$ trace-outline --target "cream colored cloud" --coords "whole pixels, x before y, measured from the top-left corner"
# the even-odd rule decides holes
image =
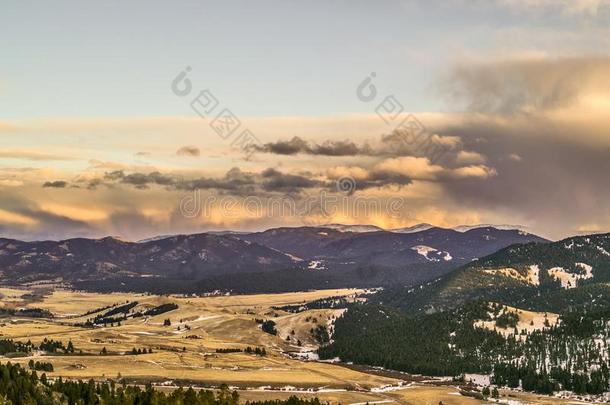
[[[91,221],[101,221],[107,219],[110,214],[103,209],[94,207],[88,204],[79,206],[75,205],[69,205],[47,201],[43,201],[38,207],[43,211],[48,212],[58,216],[66,217],[71,219],[90,222]]]
[[[0,158],[13,159],[19,159],[35,161],[52,161],[75,160],[79,157],[60,154],[51,153],[45,152],[41,152],[40,150],[26,149],[2,149],[0,152]]]
[[[0,223],[6,223],[20,225],[35,225],[38,221],[30,217],[9,211],[0,208]]]
[[[24,184],[23,181],[19,180],[11,179],[0,179],[0,187],[18,187],[23,185]]]
[[[461,179],[470,178],[477,178],[484,179],[498,175],[496,169],[483,165],[472,165],[470,166],[461,167],[448,171],[447,174],[449,177]]]
[[[472,151],[468,151],[462,150],[457,155],[456,159],[456,163],[460,165],[479,164],[486,163],[487,159],[485,156],[477,152]]]
[[[345,177],[350,177],[356,180],[366,180],[369,178],[369,174],[367,170],[361,167],[355,166],[338,166],[327,169],[327,176],[331,179],[337,179]]]
[[[437,178],[439,174],[444,171],[443,167],[436,165],[430,163],[429,159],[421,157],[416,157],[408,156],[406,157],[394,158],[385,160],[378,164],[373,169],[373,171],[378,173],[395,174],[404,176],[412,179],[423,180],[433,180]]]

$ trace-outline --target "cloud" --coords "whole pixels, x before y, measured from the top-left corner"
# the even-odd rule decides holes
[[[563,13],[571,16],[578,14],[596,15],[601,9],[610,5],[610,1],[606,0],[501,0],[501,4],[514,8],[537,11],[558,10]]]
[[[441,89],[451,100],[465,106],[469,111],[482,113],[507,115],[516,114],[534,114],[556,109],[571,107],[601,92],[607,94],[610,89],[610,57],[567,57],[563,58],[535,57],[514,58],[487,62],[464,63],[456,66],[441,83]]]
[[[294,137],[287,141],[282,140],[261,145],[254,145],[250,147],[253,151],[281,155],[294,155],[301,154],[317,156],[331,156],[335,157],[346,156],[384,157],[393,156],[426,156],[434,160],[459,147],[460,141],[459,137],[453,136],[441,136],[437,134],[423,132],[415,135],[405,130],[395,130],[389,134],[383,135],[373,144],[366,142],[359,144],[349,141],[335,141],[327,140],[320,143],[310,142],[298,137]]]
[[[461,165],[476,164],[482,164],[487,161],[486,157],[481,154],[477,152],[471,151],[465,151],[463,150],[457,153],[456,159],[456,163]]]
[[[0,179],[0,187],[16,187],[21,186],[24,184],[23,181],[14,179]]]
[[[344,167],[340,167],[330,170],[328,173],[335,176],[339,174],[355,174],[354,178],[358,178],[362,181],[370,180],[378,182],[375,184],[368,184],[368,186],[399,185],[409,184],[414,180],[445,182],[453,180],[466,179],[485,179],[497,175],[497,171],[493,168],[483,165],[476,165],[460,166],[451,168],[432,163],[428,158],[408,156],[404,157],[392,158],[381,161],[368,170],[361,168],[352,167],[348,168]]]
[[[413,179],[422,180],[434,180],[444,171],[443,167],[436,165],[430,163],[429,159],[418,157],[403,157],[399,158],[394,158],[386,160],[378,164],[374,167],[373,172],[379,174],[391,174],[398,175]]]
[[[195,146],[184,146],[177,150],[176,154],[179,156],[184,156],[197,157],[201,155],[201,152],[199,148]]]
[[[43,187],[46,188],[63,188],[67,187],[68,183],[68,182],[61,180],[57,181],[48,181],[43,184]]]
[[[124,170],[117,170],[104,173],[102,177],[94,178],[87,180],[87,188],[92,190],[102,185],[109,187],[120,185],[130,186],[140,190],[145,190],[155,186],[163,187],[169,190],[185,191],[198,190],[211,190],[238,195],[255,195],[266,192],[297,192],[315,187],[321,187],[326,184],[322,181],[311,179],[311,174],[303,175],[284,173],[272,168],[268,168],[260,172],[245,172],[237,168],[232,168],[220,177],[186,176],[182,174],[164,173],[157,171],[147,172],[128,172]]]
[[[37,239],[45,239],[49,238],[58,239],[68,235],[76,236],[85,235],[89,235],[93,232],[93,228],[85,221],[75,220],[62,215],[59,215],[43,210],[35,201],[29,200],[21,196],[0,194],[0,223],[4,223],[4,231],[10,232],[13,237],[17,237],[28,240]]]
[[[0,151],[0,158],[19,159],[34,161],[55,161],[76,160],[77,158],[70,156],[60,154],[56,154],[40,152],[35,150],[17,149],[4,149]]]
[[[254,144],[250,146],[252,151],[284,155],[305,154],[327,156],[344,156],[369,155],[373,153],[369,146],[365,144],[361,146],[356,145],[355,143],[347,140],[335,141],[328,140],[321,143],[308,142],[299,137],[294,136],[291,140],[272,142],[261,145]]]
[[[265,190],[270,191],[274,191],[297,192],[303,189],[311,189],[322,184],[318,181],[312,180],[311,178],[299,175],[285,174],[272,168],[269,168],[262,172],[263,181],[262,185]]]

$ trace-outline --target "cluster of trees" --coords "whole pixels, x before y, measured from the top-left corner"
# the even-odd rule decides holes
[[[140,349],[141,348],[136,349],[135,347],[130,351],[131,355],[152,354],[153,352],[152,348],[147,348],[149,349],[144,348]]]
[[[310,331],[311,334],[317,342],[321,345],[327,344],[330,340],[330,336],[328,332],[327,327],[322,325],[319,325],[315,328],[311,328]]]
[[[130,310],[134,308],[138,304],[137,300],[133,302],[128,302],[122,305],[108,307],[111,309],[106,312],[102,314],[97,315],[92,319],[88,319],[82,326],[88,327],[92,327],[102,325],[105,327],[109,326],[121,326],[121,321],[126,320],[128,316]],[[93,313],[99,312],[104,309],[99,310],[95,310]]]
[[[261,324],[261,327],[263,331],[269,334],[273,335],[277,335],[276,323],[272,320],[257,320],[257,322]]]
[[[245,353],[250,354],[254,354],[260,356],[266,356],[267,353],[265,348],[260,348],[258,347],[254,348],[254,349],[248,346],[244,351]]]
[[[16,342],[11,339],[0,339],[0,355],[5,355],[9,353],[27,353],[32,350],[33,346],[31,342],[25,343],[20,342]]]
[[[54,368],[52,364],[48,362],[43,362],[31,360],[28,362],[28,366],[30,370],[42,371],[49,372],[53,372]]]
[[[121,326],[121,322],[128,319],[130,317],[136,318],[146,316],[155,316],[177,309],[178,305],[174,303],[168,303],[157,306],[143,312],[139,311],[130,313],[131,310],[139,304],[137,301],[129,302],[122,305],[107,307],[90,312],[95,313],[105,309],[112,308],[104,313],[98,315],[91,319],[87,319],[86,323],[79,324],[79,326],[88,327],[93,327],[102,325],[106,327],[110,325],[112,327],[117,326]],[[166,320],[166,326],[170,326],[172,323]]]
[[[116,303],[115,304],[109,305],[102,307],[95,308],[84,313],[80,316],[79,317],[90,315],[107,310],[111,308],[113,308],[121,304]],[[130,301],[126,301],[127,304]]]
[[[233,353],[239,353],[243,352],[243,350],[239,348],[218,348],[220,349],[216,349],[216,353],[224,354]]]
[[[0,308],[0,316],[14,316],[34,318],[53,318],[53,314],[49,311],[45,309],[37,308],[24,308],[20,309],[6,308]]]
[[[511,363],[500,363],[495,366],[492,381],[496,385],[514,388],[521,386],[524,390],[546,394],[550,394],[559,390],[569,390],[579,394],[601,394],[609,389],[610,378],[610,372],[607,364],[603,363],[599,369],[589,372],[574,372],[564,367],[553,367],[549,372],[545,369],[540,370],[536,366],[529,364],[519,364],[515,362]]]
[[[61,377],[50,383],[44,373],[39,377],[36,371],[29,371],[17,365],[8,363],[0,365],[0,403],[9,403],[13,405],[40,404],[44,405],[61,404],[97,405],[101,404],[110,405],[126,405],[145,404],[168,405],[239,405],[239,394],[235,391],[230,391],[226,385],[222,385],[216,393],[208,390],[201,390],[197,391],[191,388],[186,389],[180,388],[170,393],[166,393],[156,390],[149,385],[144,388],[136,386],[117,385],[113,382],[77,381],[64,381]],[[319,399],[302,400],[292,396],[289,400],[281,401],[249,402],[248,405],[321,405]]]
[[[154,316],[158,315],[174,310],[178,309],[179,307],[177,304],[173,303],[166,303],[150,309],[144,312],[143,315],[146,316]]]
[[[39,346],[39,350],[45,351],[51,353],[56,353],[60,351],[66,354],[70,354],[75,352],[74,346],[71,339],[65,347],[62,341],[58,341],[51,339],[44,338]]]
[[[323,298],[309,302],[306,302],[302,304],[281,306],[279,307],[273,307],[273,309],[278,310],[294,313],[300,313],[308,310],[317,309],[340,309],[347,308],[350,303],[345,297],[341,296],[334,296],[332,297]]]
[[[30,341],[25,343],[17,341],[13,341],[12,339],[0,339],[0,355],[5,355],[9,353],[28,353],[34,350],[39,350],[54,353],[62,352],[65,354],[70,354],[75,352],[75,348],[71,340],[68,343],[66,347],[62,341],[58,341],[51,339],[44,338],[40,345],[36,346]]]
[[[265,348],[261,348],[257,347],[253,348],[249,346],[245,349],[235,348],[222,348],[216,349],[216,353],[239,353],[243,352],[249,354],[253,354],[261,356],[266,356],[267,353]]]

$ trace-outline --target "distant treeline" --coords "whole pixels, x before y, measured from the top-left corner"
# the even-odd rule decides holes
[[[239,353],[243,352],[249,354],[253,354],[261,356],[266,356],[267,353],[265,348],[261,348],[257,347],[253,348],[249,346],[245,349],[235,348],[222,348],[216,349],[216,353]]]
[[[117,307],[115,307],[103,314],[98,315],[92,319],[89,319],[84,323],[77,325],[87,327],[93,327],[99,325],[116,325],[120,326],[122,321],[126,320],[129,317],[155,316],[180,308],[176,303],[168,303],[157,306],[143,312],[140,311],[129,314],[130,311],[139,304],[136,300]]]
[[[12,339],[0,339],[0,355],[4,355],[12,353],[29,353],[34,350],[39,350],[51,353],[62,353],[69,354],[74,353],[76,349],[70,340],[66,346],[62,341],[44,338],[42,342],[38,345],[34,345],[31,341],[25,343],[17,341],[13,341]]]
[[[49,311],[45,309],[37,308],[25,308],[17,310],[8,308],[0,308],[0,316],[13,316],[35,318],[53,318],[53,314]]]
[[[271,307],[276,310],[280,310],[293,313],[298,313],[314,309],[343,309],[348,307],[350,303],[345,297],[341,296],[336,296],[332,297],[324,298],[301,304],[281,306],[279,307]]]

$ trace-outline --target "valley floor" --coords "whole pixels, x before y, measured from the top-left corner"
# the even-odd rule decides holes
[[[294,394],[305,397],[318,397],[324,401],[347,404],[382,403],[421,404],[472,404],[485,402],[461,396],[458,388],[439,381],[425,382],[420,378],[373,372],[338,364],[300,360],[296,355],[311,357],[318,344],[311,331],[321,325],[332,331],[332,320],[342,314],[343,309],[312,309],[297,313],[287,312],[278,308],[288,305],[296,305],[328,297],[352,297],[363,291],[350,289],[262,295],[194,297],[129,294],[97,294],[58,289],[45,291],[1,288],[0,309],[19,311],[24,308],[47,309],[55,318],[32,318],[15,315],[0,319],[0,339],[10,339],[39,345],[45,338],[73,343],[75,353],[52,354],[36,351],[26,357],[0,358],[2,362],[9,361],[27,365],[30,360],[52,363],[54,371],[46,374],[51,378],[90,379],[125,379],[128,383],[141,384],[152,382],[160,388],[169,390],[179,386],[215,387],[224,383],[239,391],[244,400],[281,399]],[[128,302],[138,302],[131,310],[143,312],[167,303],[178,304],[177,309],[154,316],[133,317],[94,328],[77,326],[108,310],[94,311],[111,306],[118,307]],[[502,393],[501,403],[561,403],[559,399],[506,391]],[[263,356],[243,352],[217,353],[218,349],[244,349],[248,347],[265,349],[267,354]],[[277,335],[266,333],[261,329],[260,320],[272,320],[276,323]],[[134,348],[144,350],[145,354],[130,354]],[[572,400],[564,403],[579,403]]]

